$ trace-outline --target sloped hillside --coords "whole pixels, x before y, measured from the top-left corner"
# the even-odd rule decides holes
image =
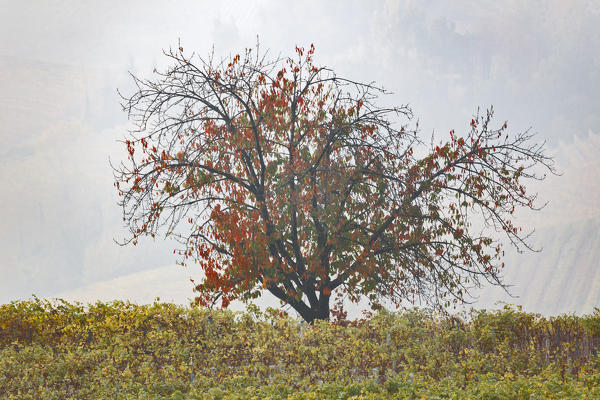
[[[552,176],[535,187],[543,201],[548,201],[547,207],[534,215],[521,216],[524,226],[535,227],[532,243],[541,252],[517,254],[514,250],[506,253],[506,282],[514,285],[510,292],[520,297],[514,298],[493,289],[486,289],[481,291],[476,307],[491,307],[497,299],[522,305],[524,309],[549,315],[561,313],[591,313],[595,307],[600,307],[600,156],[600,135],[590,133],[587,138],[577,138],[569,145],[562,144],[556,151],[557,166],[562,176]]]

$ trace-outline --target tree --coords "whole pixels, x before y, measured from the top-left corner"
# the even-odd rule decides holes
[[[329,319],[332,294],[343,295],[356,302],[365,295],[374,309],[385,299],[399,306],[405,300],[443,307],[466,301],[471,289],[486,282],[504,287],[501,277],[503,250],[497,232],[503,233],[517,249],[529,248],[528,235],[512,222],[516,208],[540,209],[533,203],[537,196],[527,193],[523,182],[544,178],[539,169],[553,171],[552,161],[528,131],[508,135],[506,122],[492,128],[492,110],[474,116],[464,136],[451,131],[445,143],[422,143],[409,106],[381,107],[376,104],[384,89],[337,76],[333,71],[313,64],[314,46],[309,49],[297,48],[295,57],[269,61],[257,48],[224,60],[186,56],[182,48],[165,52],[173,65],[148,80],[132,76],[138,89],[130,96],[123,96],[123,106],[135,126],[125,141],[129,158],[115,168],[115,185],[122,199],[123,219],[131,232],[124,243],[136,243],[140,237],[161,234],[179,241],[175,252],[184,266],[192,260],[202,268],[205,278],[195,286],[198,304],[227,306],[232,299],[254,299],[265,289],[294,308],[304,320]],[[426,153],[417,157],[415,150]]]

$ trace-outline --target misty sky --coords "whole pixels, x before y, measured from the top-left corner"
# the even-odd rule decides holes
[[[81,300],[106,299],[126,296],[141,303],[157,297],[182,302],[193,296],[189,276],[198,277],[199,272],[174,266],[173,243],[146,240],[136,247],[118,247],[113,240],[124,236],[109,160],[117,162],[127,155],[118,141],[128,129],[128,120],[120,108],[117,88],[127,93],[132,90],[128,72],[148,77],[154,68],[166,65],[160,50],[181,45],[187,50],[206,56],[214,46],[216,56],[225,56],[259,44],[274,57],[291,55],[295,45],[316,45],[316,64],[329,66],[339,75],[363,81],[374,81],[394,93],[381,101],[411,105],[424,137],[443,136],[451,129],[465,132],[476,109],[494,106],[498,125],[506,119],[513,132],[531,128],[555,155],[562,177],[553,177],[536,189],[551,203],[542,213],[522,217],[535,226],[556,226],[599,216],[600,176],[600,3],[596,1],[387,1],[375,2],[353,1],[184,1],[178,2],[126,1],[58,1],[0,2],[0,216],[0,303],[36,295],[41,297],[62,296]]]

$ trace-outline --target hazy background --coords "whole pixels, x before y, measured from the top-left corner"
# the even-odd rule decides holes
[[[118,141],[129,126],[115,90],[132,91],[128,72],[148,77],[155,66],[165,65],[161,50],[181,42],[185,50],[207,55],[213,45],[216,55],[227,55],[255,45],[259,34],[261,46],[275,56],[292,54],[295,45],[316,45],[316,63],[333,68],[340,75],[379,83],[395,94],[384,101],[411,104],[424,136],[445,135],[451,128],[463,133],[477,108],[495,107],[498,124],[506,120],[514,132],[531,128],[546,142],[564,175],[551,178],[536,188],[549,207],[536,215],[522,215],[524,225],[537,228],[533,243],[544,252],[520,255],[507,251],[506,281],[515,285],[511,292],[519,298],[509,298],[496,288],[479,291],[477,307],[491,307],[498,299],[524,305],[525,310],[549,314],[567,312],[588,313],[600,305],[600,23],[600,3],[593,1],[466,1],[440,2],[387,1],[375,2],[353,1],[183,1],[177,2],[123,1],[0,1],[0,245],[0,303],[36,296],[88,301],[127,298],[142,304],[157,298],[186,304],[193,295],[189,278],[202,276],[197,270],[175,266],[170,242],[145,240],[136,247],[119,247],[112,241],[124,236],[108,158],[117,162],[127,154]],[[266,296],[260,304],[277,303]]]

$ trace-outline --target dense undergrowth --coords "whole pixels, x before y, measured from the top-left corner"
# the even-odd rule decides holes
[[[271,310],[263,314],[254,306],[245,314],[158,303],[140,306],[124,302],[100,303],[84,306],[59,300],[52,302],[36,299],[0,305],[0,397],[4,399],[355,399],[453,398],[494,399],[600,398],[600,312],[582,317],[565,315],[548,319],[508,307],[501,311],[473,311],[462,318],[444,317],[427,310],[415,310],[398,313],[380,312],[367,319],[349,324],[321,322],[307,325]]]

